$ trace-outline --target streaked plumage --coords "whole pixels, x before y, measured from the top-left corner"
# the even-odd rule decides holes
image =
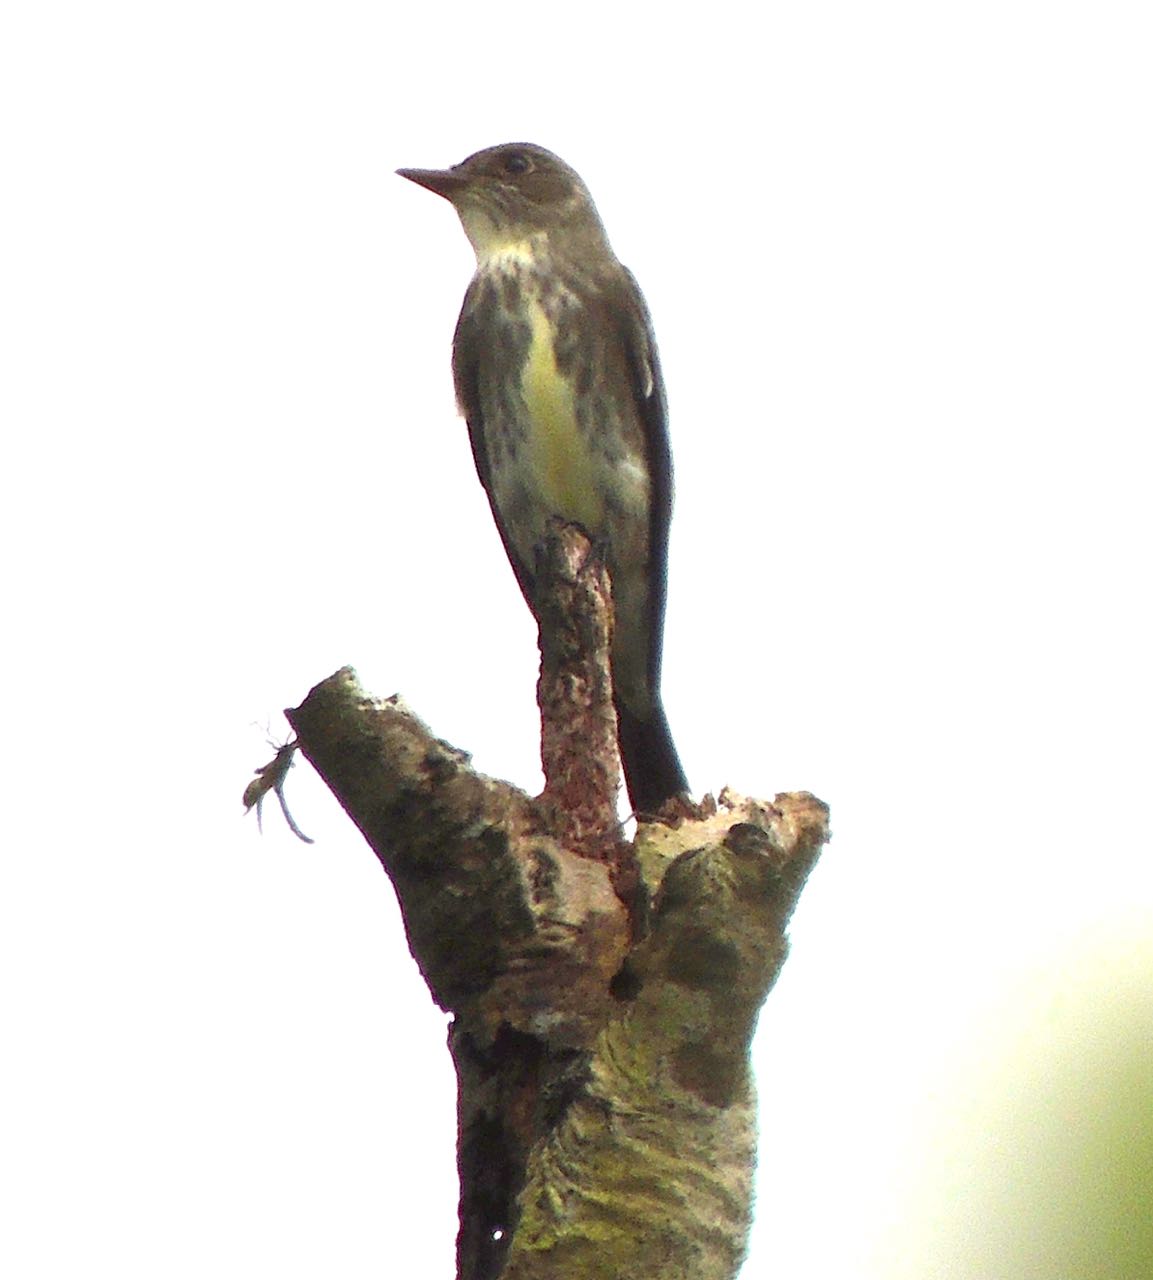
[[[575,172],[547,150],[527,144],[509,144],[477,153],[448,171],[400,170],[401,174],[452,201],[477,255],[477,271],[467,292],[454,339],[453,368],[457,397],[468,426],[476,464],[509,557],[530,609],[534,607],[534,554],[553,516],[581,525],[605,555],[612,580],[615,623],[612,664],[622,762],[633,808],[648,813],[687,788],[660,700],[660,675],[668,535],[672,490],[664,390],[647,306],[633,277],[614,256],[588,191]]]

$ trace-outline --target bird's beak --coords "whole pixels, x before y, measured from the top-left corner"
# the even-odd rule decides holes
[[[397,174],[451,201],[467,184],[468,179],[456,170],[436,170],[409,168],[397,169]]]

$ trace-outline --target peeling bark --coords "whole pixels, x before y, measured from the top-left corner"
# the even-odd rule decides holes
[[[807,793],[780,795],[770,804],[731,794],[641,825],[633,841],[624,840],[614,812],[620,770],[615,760],[607,653],[612,619],[604,571],[575,531],[564,528],[551,540],[544,562],[545,589],[557,598],[542,664],[541,697],[547,787],[540,799],[474,772],[465,754],[436,739],[399,698],[371,698],[346,667],[315,687],[300,707],[287,713],[303,750],[377,854],[397,890],[412,951],[436,1002],[454,1015],[450,1044],[458,1074],[459,1280],[732,1280],[745,1254],[757,1133],[748,1049],[762,1003],[786,956],[785,926],[828,833],[826,807]]]

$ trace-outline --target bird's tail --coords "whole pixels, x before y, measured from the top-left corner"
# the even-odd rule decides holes
[[[663,706],[658,696],[653,701],[645,717],[639,717],[619,700],[617,706],[619,747],[628,794],[634,813],[655,814],[668,799],[688,792],[688,783],[679,760]]]

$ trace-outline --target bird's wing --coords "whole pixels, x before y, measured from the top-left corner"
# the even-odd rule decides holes
[[[666,395],[651,320],[645,300],[632,274],[623,266],[625,305],[615,308],[623,326],[621,335],[630,370],[635,402],[644,432],[645,458],[650,490],[649,531],[649,652],[648,657],[650,688],[657,689],[659,685],[665,605],[668,547],[673,495],[672,459],[669,440]]]

